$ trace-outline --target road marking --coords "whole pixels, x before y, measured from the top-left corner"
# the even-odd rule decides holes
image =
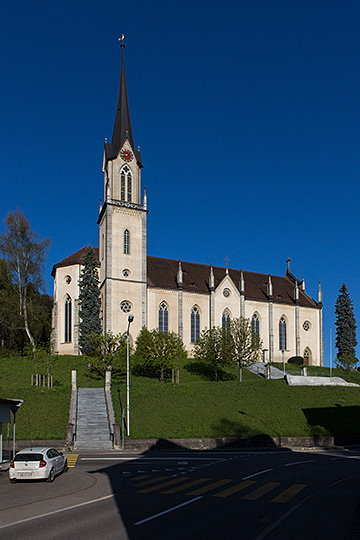
[[[115,493],[117,494],[112,494],[88,501],[67,507],[42,514],[23,519],[21,520],[4,525],[0,525],[0,530],[10,527],[18,525],[38,519],[51,516],[67,511],[86,506],[95,503],[107,500],[115,497],[119,494]]]
[[[139,483],[135,483],[135,485],[140,487],[148,485],[152,483],[153,483],[157,482],[161,480],[164,480],[169,477],[165,476],[161,476],[159,477],[151,477],[150,479]]]
[[[167,481],[157,485],[149,487],[139,491],[136,492],[138,493],[148,493],[165,488],[169,486],[183,482],[183,480],[189,479],[189,477],[181,477],[183,478],[179,478]]]
[[[306,484],[294,484],[291,486],[283,492],[278,495],[278,496],[271,500],[271,502],[280,503],[286,503],[306,487]]]
[[[77,461],[79,454],[72,454],[64,453],[67,459],[69,469],[71,467],[75,467],[75,465]]]
[[[218,481],[214,482],[196,490],[190,492],[189,495],[201,495],[204,493],[233,481],[233,479],[223,479]]]
[[[188,482],[180,486],[175,487],[164,492],[162,493],[167,494],[174,494],[197,485],[211,480],[211,478],[201,478],[190,482]]]
[[[315,461],[313,460],[304,460],[302,461],[293,462],[286,464],[284,464],[284,467],[287,467],[295,465],[307,463],[311,463]]]
[[[273,468],[269,468],[269,469],[264,470],[242,478],[242,480],[246,480],[250,478],[252,478],[259,475],[275,470]]]
[[[245,481],[238,484],[236,485],[214,494],[211,496],[216,497],[225,498],[246,488],[256,483],[255,481]]]
[[[256,500],[262,496],[280,485],[280,483],[276,482],[270,482],[266,484],[257,489],[242,497],[242,499],[247,500]]]
[[[190,500],[176,506],[164,511],[157,514],[155,514],[149,517],[134,523],[135,526],[142,525],[142,524],[162,516],[166,514],[176,510],[187,505],[202,499],[202,497],[197,497],[195,498]]]

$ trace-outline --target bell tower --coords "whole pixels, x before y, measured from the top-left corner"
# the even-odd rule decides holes
[[[136,335],[147,322],[147,212],[146,193],[141,194],[141,170],[143,166],[139,149],[135,148],[130,118],[125,75],[124,53],[125,45],[121,37],[121,69],[118,99],[111,144],[105,139],[102,170],[104,177],[104,202],[100,207],[98,223],[99,231],[100,287],[101,292],[103,327],[104,332],[122,333],[126,331],[129,313],[135,316],[132,330]]]

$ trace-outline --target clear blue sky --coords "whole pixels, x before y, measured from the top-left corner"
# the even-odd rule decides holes
[[[51,266],[88,243],[97,246],[97,220],[99,200],[103,193],[101,168],[104,137],[111,139],[118,91],[121,55],[117,38],[124,32],[127,85],[135,144],[140,145],[144,164],[143,181],[148,193],[148,254],[222,266],[228,256],[230,267],[283,276],[287,256],[291,258],[291,271],[300,278],[305,277],[307,292],[316,299],[319,280],[323,284],[325,363],[329,363],[330,327],[334,338],[334,304],[342,281],[347,283],[354,305],[356,319],[360,321],[359,177],[360,165],[360,2],[353,0],[233,0],[133,2],[82,0],[73,1],[21,0],[4,4],[0,21],[1,69],[0,115],[2,187],[0,201],[0,217],[19,206],[38,234],[53,239],[46,267],[48,292],[52,294]]]

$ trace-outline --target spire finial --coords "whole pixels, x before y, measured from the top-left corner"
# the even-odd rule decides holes
[[[290,263],[291,259],[289,257],[286,259],[287,267],[287,272],[290,272]]]
[[[125,48],[124,39],[124,38],[125,37],[123,33],[122,35],[119,39],[118,37],[118,40],[120,43],[121,48]]]

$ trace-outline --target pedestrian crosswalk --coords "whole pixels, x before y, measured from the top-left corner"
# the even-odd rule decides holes
[[[286,504],[302,491],[306,488],[307,484],[293,484],[289,486],[284,483],[278,482],[263,482],[251,480],[245,480],[239,483],[235,479],[225,478],[218,480],[214,480],[208,477],[198,478],[194,480],[187,476],[175,478],[163,476],[144,475],[132,478],[137,493],[144,494],[159,492],[162,494],[169,495],[180,493],[193,497],[207,495],[223,499],[235,495],[240,494],[242,500],[255,501],[268,495],[274,497],[269,500],[274,503]]]
[[[77,461],[79,454],[73,454],[65,453],[63,454],[67,457],[68,467],[70,468],[75,467],[75,465]]]

